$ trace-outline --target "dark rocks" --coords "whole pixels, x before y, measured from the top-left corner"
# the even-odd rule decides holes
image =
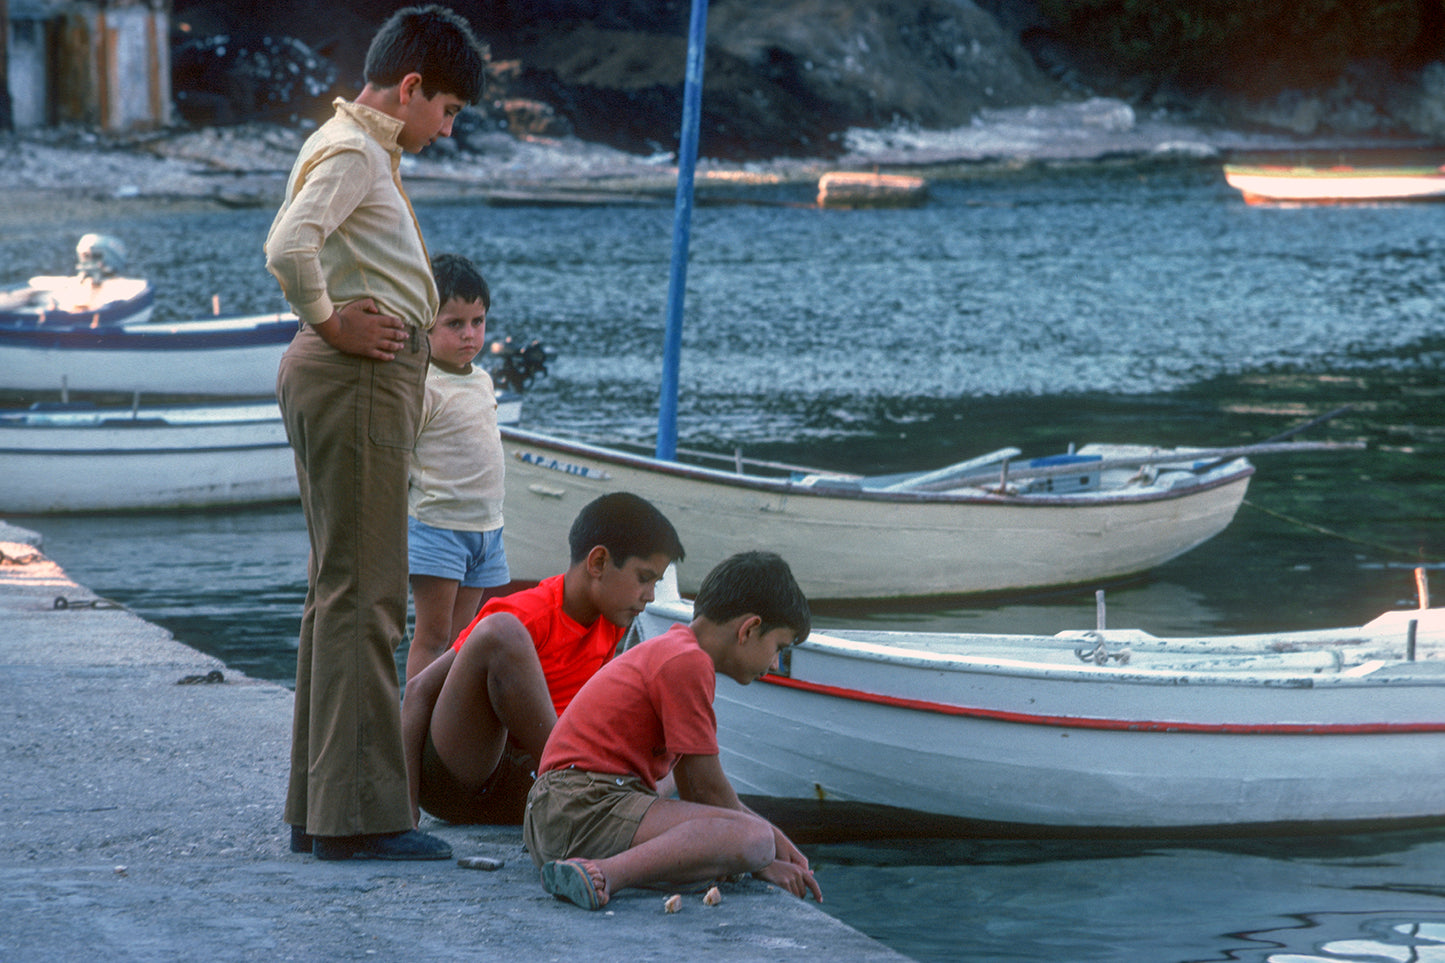
[[[1084,18],[1086,10],[1036,0],[710,0],[699,154],[724,161],[838,157],[850,129],[954,130],[975,122],[986,112],[1107,96],[1127,102],[1144,115],[1166,115],[1193,122],[1294,136],[1445,137],[1445,111],[1438,106],[1445,64],[1432,63],[1404,72],[1352,64],[1329,84],[1244,94],[1225,85],[1191,90],[1171,80],[1171,66],[1136,50],[1147,69],[1128,70],[1097,41],[1092,48],[1047,16],[1049,9]],[[493,49],[487,97],[442,152],[494,149],[499,131],[517,138],[576,138],[641,157],[673,153],[679,140],[689,0],[449,0]],[[344,5],[295,0],[173,0],[176,21],[189,29],[176,37],[174,89],[180,115],[191,124],[228,124],[254,120],[299,124],[325,120],[332,97],[356,93],[369,36],[397,4],[383,0],[356,0]],[[1169,40],[1128,35],[1129,49]],[[1096,33],[1109,39],[1109,25],[1090,22]],[[1222,14],[1209,30],[1224,30],[1229,18]]]
[[[839,3],[822,0],[715,0],[710,9],[700,144],[701,155],[722,159],[835,156],[847,128],[902,122],[926,127],[964,124],[977,109],[1053,101],[1061,90],[1035,66],[1013,37],[969,0],[890,0],[880,3]],[[454,2],[494,51],[483,125],[523,136],[575,136],[643,155],[675,150],[680,122],[689,4],[678,0],[632,0],[626,3],[552,0],[545,2]],[[325,104],[358,73],[367,35],[390,10],[377,3],[330,5],[287,3],[260,6],[239,0],[176,1],[176,18],[194,26],[176,48],[175,94],[182,114],[191,123],[230,123],[250,119],[323,118],[329,111]]]
[[[184,120],[195,125],[228,124],[251,120],[295,123],[302,115],[311,111],[318,100],[324,102],[336,94],[337,69],[333,63],[293,36],[268,35],[246,38],[225,34],[186,38],[172,50],[173,91],[176,108]]]

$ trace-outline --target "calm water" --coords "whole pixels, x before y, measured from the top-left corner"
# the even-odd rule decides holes
[[[1291,210],[1246,208],[1211,166],[1039,174],[937,185],[929,205],[914,211],[824,212],[794,206],[811,192],[786,188],[748,198],[769,203],[699,207],[694,224],[683,361],[679,443],[852,470],[889,471],[928,467],[1013,443],[1034,454],[1089,441],[1224,445],[1258,441],[1341,404],[1355,407],[1307,437],[1367,441],[1367,451],[1263,458],[1242,513],[1221,537],[1143,579],[1109,588],[1109,622],[1164,634],[1296,628],[1356,623],[1413,598],[1412,566],[1438,571],[1445,554],[1442,502],[1442,208],[1430,205]],[[967,840],[811,847],[833,913],[919,960],[1445,960],[1445,831],[1319,839],[1112,843]],[[654,426],[671,220],[670,208],[498,209],[468,205],[420,206],[431,250],[463,252],[482,265],[494,289],[492,333],[543,338],[557,357],[526,403],[526,424],[646,442]],[[44,534],[46,549],[78,580],[252,675],[289,683],[304,579],[305,533],[298,509],[287,507],[216,514],[19,520]],[[213,291],[234,311],[275,309],[279,299],[259,260],[269,211],[146,215],[115,223],[51,223],[0,237],[7,278],[68,268],[75,239],[89,229],[113,232],[130,243],[134,268],[158,282],[166,316],[206,313]],[[1093,626],[1092,592],[1022,599],[827,610],[819,622],[1046,632]]]

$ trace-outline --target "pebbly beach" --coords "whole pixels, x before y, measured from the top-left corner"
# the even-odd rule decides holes
[[[600,913],[589,914],[543,893],[517,827],[448,825],[424,816],[422,829],[445,838],[458,858],[483,857],[503,864],[495,871],[462,868],[456,860],[415,863],[360,861],[324,863],[289,851],[281,814],[293,693],[280,685],[251,679],[178,642],[169,633],[78,585],[45,555],[34,532],[0,523],[0,608],[8,627],[0,641],[0,689],[5,695],[0,832],[4,837],[4,924],[0,926],[0,958],[14,961],[191,960],[564,959],[582,950],[603,960],[904,960],[810,904],[754,880],[725,883],[720,906],[704,906],[702,891],[682,893],[680,912],[664,912],[665,891],[627,891]]]
[[[788,157],[735,162],[699,158],[695,186],[699,203],[771,185],[813,183],[832,170],[891,171],[942,180],[995,176],[1037,167],[1217,162],[1229,152],[1331,146],[1339,143],[1204,126],[1165,114],[1142,115],[1123,102],[1106,97],[985,111],[970,124],[946,131],[903,128],[851,131],[843,155],[828,159]],[[0,227],[104,211],[123,215],[127,208],[274,207],[280,198],[292,158],[309,130],[266,123],[223,127],[183,127],[126,135],[104,135],[73,127],[0,134],[0,188],[5,191]],[[672,203],[676,184],[675,157],[667,153],[644,157],[573,137],[516,136],[496,131],[469,138],[467,150],[445,141],[403,161],[402,173],[413,201],[460,199],[506,204]]]

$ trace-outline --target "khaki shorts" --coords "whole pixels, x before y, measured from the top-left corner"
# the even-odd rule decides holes
[[[538,866],[550,861],[578,857],[596,859],[606,858],[630,848],[643,816],[658,797],[640,778],[568,769],[545,772],[535,782],[528,797],[523,824],[523,834],[527,849]]]

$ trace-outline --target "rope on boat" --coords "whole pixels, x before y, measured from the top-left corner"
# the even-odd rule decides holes
[[[1302,519],[1264,507],[1245,498],[1242,504],[1289,524],[1375,550],[1425,563],[1445,563],[1445,558],[1425,554],[1415,550],[1404,549],[1378,542],[1360,538]]]
[[[1097,642],[1092,649],[1087,646],[1077,647],[1073,650],[1076,657],[1084,662],[1104,666],[1111,660],[1115,661],[1122,665],[1128,664],[1132,655],[1131,649],[1126,646],[1112,652],[1108,651],[1106,640],[1100,636],[1098,632],[1091,631],[1083,634],[1084,640]]]

